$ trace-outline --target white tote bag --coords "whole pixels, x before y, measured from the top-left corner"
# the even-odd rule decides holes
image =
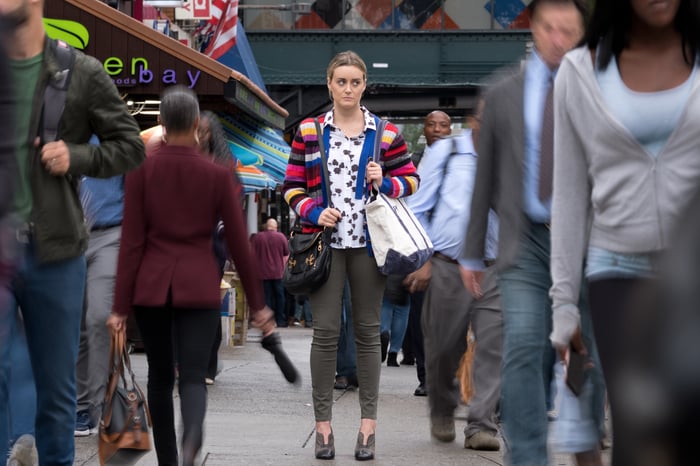
[[[391,198],[382,193],[373,191],[365,206],[367,224],[373,252],[380,271],[385,275],[394,274],[408,274],[420,268],[432,256],[433,246],[426,233],[403,199]]]
[[[391,198],[380,192],[375,182],[372,192],[365,204],[365,214],[373,253],[380,272],[386,275],[393,274],[408,274],[420,268],[432,256],[433,246],[425,231],[403,199],[399,198]],[[381,120],[376,130],[373,158],[374,162],[378,160],[381,137],[386,121]]]

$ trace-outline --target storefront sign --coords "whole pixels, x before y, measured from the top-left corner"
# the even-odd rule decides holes
[[[159,79],[164,84],[180,84],[185,85],[192,89],[194,88],[201,74],[201,70],[194,70],[188,69],[180,72],[178,76],[178,70],[168,68],[161,70],[154,70],[149,68],[149,64],[146,58],[142,57],[134,57],[125,63],[121,58],[112,56],[106,58],[103,62],[104,68],[114,81],[118,87],[125,87],[134,86],[138,84],[149,84],[155,79]]]
[[[166,87],[177,84],[192,88],[202,100],[222,108],[228,103],[276,128],[284,128],[283,109],[268,104],[250,88],[233,77],[233,70],[197,52],[100,2],[92,0],[44,1],[44,17],[57,19],[46,27],[47,32],[82,47],[85,53],[101,61],[104,68],[121,92],[136,100],[152,99],[161,94]],[[193,7],[211,7],[201,0],[188,0]],[[235,96],[238,86],[245,90],[239,90],[239,98]]]

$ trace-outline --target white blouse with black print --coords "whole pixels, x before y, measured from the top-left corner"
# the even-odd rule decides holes
[[[355,193],[360,159],[367,129],[377,129],[372,115],[365,107],[361,107],[365,118],[365,130],[359,136],[350,138],[345,135],[334,123],[332,110],[327,113],[324,120],[324,129],[327,124],[330,130],[330,143],[327,149],[329,180],[332,207],[340,211],[342,215],[340,220],[336,223],[331,240],[331,247],[338,249],[366,247],[365,226],[365,193],[363,189],[362,199],[355,199]]]

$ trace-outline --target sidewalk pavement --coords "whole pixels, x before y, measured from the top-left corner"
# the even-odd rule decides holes
[[[246,346],[223,347],[220,353],[224,368],[209,391],[204,444],[200,459],[203,466],[259,465],[354,465],[354,447],[359,427],[360,413],[357,391],[334,391],[333,424],[337,457],[332,461],[319,461],[314,458],[314,428],[309,361],[311,329],[285,328],[279,330],[286,350],[302,374],[303,384],[298,388],[287,383],[269,353],[260,347],[258,332],[250,330]],[[448,444],[433,441],[430,436],[427,398],[412,396],[417,383],[415,366],[388,367],[384,364],[381,376],[377,434],[376,458],[370,465],[451,465],[470,466],[503,465],[503,452],[479,452],[463,448],[466,407],[461,407],[456,415],[456,440]],[[76,439],[76,466],[99,466],[96,435]],[[107,465],[132,466],[156,466],[157,462],[154,450],[143,455],[122,450]],[[135,353],[131,357],[138,384],[145,390],[147,369],[144,353]],[[552,465],[571,466],[575,463],[565,454],[554,457]],[[605,454],[605,462],[609,465],[609,454]],[[176,402],[176,418],[180,417]]]

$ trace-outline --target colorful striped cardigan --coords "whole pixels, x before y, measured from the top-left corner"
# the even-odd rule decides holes
[[[322,183],[321,156],[319,149],[319,139],[313,118],[309,118],[302,121],[293,141],[282,189],[285,200],[300,218],[303,232],[319,231],[318,220],[321,213],[326,207],[327,203]],[[397,127],[388,121],[382,136],[380,158],[385,176],[379,190],[393,198],[411,195],[417,191],[419,184],[419,177],[407,151],[407,147]],[[362,190],[356,189],[356,193],[367,192],[367,186],[362,186]],[[325,114],[318,118],[322,129]],[[358,183],[365,183],[364,176],[358,176]],[[360,165],[365,167],[368,160],[361,160]],[[376,131],[376,129],[367,127],[365,131]]]

